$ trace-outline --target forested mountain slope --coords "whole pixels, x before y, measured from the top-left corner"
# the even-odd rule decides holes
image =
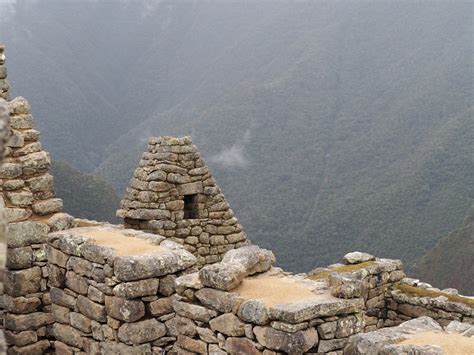
[[[51,5],[19,4],[12,18],[17,25],[0,25],[1,41],[7,42],[10,76],[14,92],[29,97],[43,132],[44,143],[54,156],[84,170],[96,170],[122,193],[150,135],[192,135],[253,242],[274,249],[281,264],[292,270],[304,270],[338,260],[345,252],[358,249],[410,263],[433,247],[437,240],[459,225],[474,196],[474,151],[472,11],[471,3],[393,2],[217,2],[155,2],[123,2],[71,3]]]
[[[77,170],[63,162],[54,161],[51,168],[51,172],[54,177],[56,195],[63,199],[65,211],[78,218],[84,218],[102,221],[119,222],[115,215],[115,209],[117,209],[119,204],[119,199],[114,190],[104,179],[99,176],[84,173]]]
[[[456,288],[463,294],[468,295],[474,295],[474,204],[469,211],[462,225],[437,243],[435,247],[419,260],[414,266],[411,271],[414,276],[423,280],[434,284],[438,287],[445,288],[451,287]]]

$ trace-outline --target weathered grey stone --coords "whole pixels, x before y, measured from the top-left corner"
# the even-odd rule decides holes
[[[208,288],[202,288],[195,293],[196,298],[204,305],[207,307],[222,313],[236,312],[243,299],[239,298],[239,294]]]
[[[329,353],[329,352],[343,349],[347,342],[347,339],[332,339],[330,340],[321,340],[319,343],[318,348],[318,352],[321,353],[325,353],[323,354]]]
[[[280,330],[285,332],[294,333],[301,330],[307,329],[309,325],[309,323],[307,322],[295,324],[286,323],[284,322],[274,321],[272,322],[271,323],[271,327],[277,330]]]
[[[337,322],[335,321],[331,321],[333,322],[326,322],[322,324],[321,324],[317,327],[318,333],[320,338],[325,340],[332,339],[335,337],[337,326]]]
[[[178,315],[192,319],[205,322],[209,322],[210,318],[210,314],[208,310],[204,307],[176,300],[173,300],[173,308]]]
[[[155,319],[150,319],[132,323],[126,323],[121,326],[118,331],[118,336],[119,340],[127,344],[136,345],[155,340],[166,335],[166,329],[164,325]]]
[[[141,280],[132,282],[121,283],[114,287],[113,291],[116,296],[129,299],[140,297],[156,295],[158,291],[158,289],[160,282],[158,279],[145,279]]]
[[[3,294],[3,300],[4,306],[7,311],[13,313],[22,314],[26,314],[34,312],[41,306],[41,300],[36,297],[12,297],[7,294]]]
[[[70,325],[74,327],[85,333],[91,333],[91,319],[90,319],[79,313],[74,312],[70,312]]]
[[[226,339],[225,346],[227,353],[234,355],[246,354],[247,355],[260,355],[263,353],[258,350],[255,343],[250,340],[246,338],[230,337]]]
[[[239,263],[218,263],[216,264],[208,265],[202,268],[199,272],[199,276],[201,281],[203,285],[209,287],[227,291],[237,287],[248,274],[247,270],[243,264]]]
[[[242,264],[245,268],[248,275],[251,275],[255,273],[259,273],[267,271],[275,261],[275,257],[273,253],[269,250],[263,249],[257,246],[245,246],[240,248],[232,250],[226,253],[222,260],[222,263],[238,263]]]
[[[61,322],[59,323],[69,324],[70,320],[70,314],[71,312],[69,308],[58,305],[53,303],[52,306],[52,312],[54,319],[55,322]]]
[[[10,313],[5,314],[4,323],[5,321],[5,329],[19,331],[23,331],[33,329],[33,330],[49,324],[53,323],[54,319],[51,313],[35,312],[36,313],[24,314],[19,315]]]
[[[238,311],[238,315],[243,321],[247,322],[260,325],[264,325],[269,322],[269,318],[268,314],[267,309],[263,301],[259,300],[247,300],[242,303]]]
[[[30,206],[33,202],[34,198],[32,193],[28,191],[20,191],[18,192],[6,192],[6,195],[9,201],[10,201],[12,205],[22,207],[26,207]]]
[[[159,293],[163,295],[164,296],[169,296],[175,293],[175,281],[177,277],[174,275],[166,275],[160,279],[159,289]]]
[[[151,354],[152,352],[150,344],[146,344],[129,346],[125,344],[116,342],[101,342],[101,347],[103,355],[104,354],[127,355],[136,355]]]
[[[359,312],[364,308],[364,304],[363,300],[359,298],[346,300],[334,298],[334,299],[317,299],[304,300],[290,304],[272,306],[269,310],[269,315],[272,319],[284,321],[290,323],[301,323],[315,318],[335,316],[335,315],[355,313]]]
[[[50,348],[50,342],[47,340],[41,340],[37,342],[23,347],[11,347],[9,350],[9,354],[14,355],[39,355],[44,354],[46,350]]]
[[[186,195],[194,194],[203,193],[203,187],[202,182],[198,181],[199,182],[188,183],[180,185],[177,186],[178,192],[181,196]]]
[[[66,274],[66,279],[65,283],[68,288],[79,294],[86,295],[88,291],[89,286],[86,278],[78,275],[72,271],[67,271]]]
[[[74,309],[76,304],[76,298],[72,296],[67,294],[62,290],[58,288],[54,287],[50,288],[50,293],[51,301],[55,304],[66,307],[72,309]]]
[[[164,298],[160,298],[157,300],[150,302],[148,308],[149,306],[149,312],[154,316],[158,317],[173,312],[172,298],[170,297],[166,297]]]
[[[23,156],[19,158],[21,163],[23,166],[23,174],[27,176],[36,174],[42,172],[46,171],[49,167],[51,162],[50,159],[49,154],[43,151]]]
[[[20,222],[26,220],[30,217],[31,217],[32,213],[30,209],[18,208],[6,208],[4,212],[5,212],[5,218],[8,223],[15,222]]]
[[[37,342],[38,339],[37,334],[35,331],[24,331],[17,333],[16,333],[9,331],[4,331],[5,339],[6,340],[8,344],[16,346],[21,347]]]
[[[358,279],[353,275],[349,273],[331,273],[329,277],[329,283],[331,294],[336,297],[341,298],[347,299],[361,297],[363,293],[364,289],[364,285],[362,281]]]
[[[12,269],[23,269],[32,267],[33,257],[32,247],[21,247],[19,248],[9,248],[7,251],[7,258],[6,262],[7,268]]]
[[[77,306],[80,312],[84,315],[99,322],[106,322],[106,314],[105,307],[90,300],[86,297],[79,295],[77,299]]]
[[[224,334],[228,336],[243,336],[245,333],[244,324],[238,317],[231,313],[225,313],[209,321],[210,327],[213,331],[217,331]]]
[[[398,343],[403,340],[407,339],[418,332],[438,331],[442,331],[442,329],[438,323],[429,317],[421,317],[403,323],[396,327],[384,328],[373,332],[356,334],[349,338],[347,345],[344,350],[349,354],[377,354],[387,345]]]
[[[36,202],[32,204],[32,208],[35,213],[39,215],[46,215],[61,211],[63,207],[63,203],[61,199],[57,198],[52,198],[50,199]]]
[[[80,332],[74,328],[60,323],[55,323],[53,326],[53,333],[56,339],[61,341],[67,344],[78,348],[82,348],[83,340]]]
[[[212,330],[208,328],[196,327],[196,330],[198,334],[200,339],[209,344],[212,343],[213,343],[217,344],[218,342],[216,335]]]
[[[254,331],[255,335],[259,343],[270,349],[278,351],[283,351],[289,354],[300,354],[305,352],[312,348],[318,341],[318,332],[313,328],[309,328],[305,330],[292,333],[288,333],[273,329],[272,327],[267,327],[255,326]]]
[[[74,223],[74,217],[73,217],[66,213],[56,213],[49,219],[47,223],[50,228],[51,232],[54,232],[67,229],[72,228],[72,227]]]
[[[191,338],[184,335],[178,335],[177,344],[180,347],[191,352],[201,354],[207,354],[207,344],[204,342],[200,340],[196,340]]]
[[[128,300],[123,298],[106,296],[105,299],[105,305],[107,314],[117,319],[121,320],[125,322],[133,322],[138,320],[142,318],[145,314],[145,308],[144,303],[140,300]]]
[[[178,316],[175,317],[176,322],[175,326],[178,331],[179,334],[186,335],[192,337],[197,334],[196,326],[192,320],[184,317]]]
[[[174,250],[165,250],[140,256],[126,257],[117,257],[114,262],[114,271],[117,278],[123,281],[134,281],[140,279],[157,277],[174,273],[188,268],[195,264],[196,258],[191,254],[183,249],[178,249]]]
[[[446,332],[451,333],[458,333],[467,336],[474,336],[474,326],[470,324],[466,323],[462,323],[458,321],[451,321],[445,328]]]
[[[73,256],[71,256],[68,260],[66,266],[68,270],[73,270],[77,275],[90,277],[92,273],[93,268],[93,264],[90,262],[84,259]]]
[[[27,114],[30,112],[31,108],[28,102],[25,97],[19,96],[17,97],[16,97],[12,100],[8,102],[8,108],[11,115],[16,115]],[[11,128],[17,128],[15,127],[11,126],[13,127]]]
[[[357,252],[346,253],[348,254],[344,255],[343,260],[345,264],[356,264],[368,261],[371,261],[375,260],[375,256],[372,255],[367,253],[358,252],[356,251]]]
[[[14,270],[7,270],[5,274],[5,292],[10,295],[14,297],[22,296],[40,291],[41,287],[41,275],[42,275],[40,267],[32,267],[34,268],[12,271]]]
[[[14,223],[9,224],[8,228],[7,239],[8,247],[13,248],[21,247],[30,245],[35,244],[41,244],[45,242],[49,231],[49,227],[45,224],[38,222],[27,221]]]
[[[22,175],[22,167],[20,164],[12,163],[3,163],[0,167],[0,178],[5,179],[13,179],[18,177]]]

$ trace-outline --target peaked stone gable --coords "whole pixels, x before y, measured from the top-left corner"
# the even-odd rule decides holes
[[[190,137],[177,138],[173,137],[152,137],[149,141],[148,149],[143,155],[138,167],[135,171],[117,212],[117,216],[124,219],[125,227],[143,230],[165,236],[183,245],[198,258],[198,265],[208,264],[220,261],[227,251],[249,244],[246,235],[220,189],[213,178]]]

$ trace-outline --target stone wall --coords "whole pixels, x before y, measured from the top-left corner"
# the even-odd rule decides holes
[[[5,293],[3,297],[5,334],[7,342],[11,347],[10,353],[30,353],[47,349],[51,343],[47,340],[52,319],[50,313],[50,302],[47,284],[48,270],[44,243],[49,232],[67,228],[73,224],[73,218],[62,212],[62,200],[55,198],[52,177],[48,172],[50,161],[49,153],[43,151],[39,139],[39,132],[34,129],[29,105],[24,98],[18,97],[8,103],[10,118],[11,135],[6,148],[6,156],[0,170],[0,204],[5,207],[5,218],[8,223],[7,240],[7,269],[5,275]]]
[[[182,245],[196,256],[200,266],[220,261],[223,255],[228,251],[248,244],[246,235],[220,189],[216,184],[195,145],[193,145],[190,137],[179,138],[169,137],[150,138],[147,152],[144,153],[117,212],[117,216],[124,219],[125,225],[130,228],[138,229],[162,235]]]
[[[0,99],[0,164],[2,163],[6,145],[10,135],[9,122],[9,113],[8,108],[6,102],[2,99]],[[6,254],[7,250],[6,239],[6,227],[7,223],[5,219],[3,207],[4,206],[0,205],[0,295],[3,295],[3,282],[5,270],[6,262]],[[6,344],[4,336],[3,330],[0,330],[0,354],[6,353]],[[0,324],[3,324],[3,311],[2,313],[1,320]]]
[[[128,230],[109,225],[101,227],[83,227],[50,234],[48,238],[49,281],[52,305],[54,345],[57,354],[70,354],[82,351],[93,354],[159,354],[169,350],[176,340],[177,321],[172,306],[171,296],[175,291],[174,280],[197,262],[196,258],[181,246],[162,237],[133,230]],[[135,249],[139,240],[153,248],[142,251]],[[109,238],[109,244],[100,242],[100,234]]]
[[[342,350],[351,335],[362,331],[364,325],[363,298],[343,299],[332,296],[326,282],[315,281],[299,276],[293,276],[271,266],[274,258],[272,253],[254,246],[247,246],[236,250],[229,251],[220,263],[204,267],[197,273],[182,276],[176,280],[177,295],[174,301],[174,308],[178,318],[178,338],[173,353],[228,354],[275,354],[279,353],[300,354],[308,352],[313,353],[325,353]],[[294,293],[294,298],[288,298],[288,293]],[[282,300],[286,304],[278,304]]]
[[[456,290],[450,289],[441,291],[417,280],[405,278],[401,283],[386,293],[387,311],[385,325],[388,326],[399,324],[405,321],[419,317],[426,316],[433,318],[444,327],[452,321],[457,321],[465,323],[474,324],[474,298],[470,298],[458,295]]]
[[[385,321],[387,313],[386,300],[385,296],[387,291],[406,276],[403,270],[403,264],[398,260],[376,258],[369,254],[357,252],[345,254],[343,260],[343,264],[336,264],[332,265],[327,268],[319,268],[308,273],[308,277],[315,280],[322,279],[326,279],[334,296],[345,298],[363,297],[365,308],[365,320],[364,331],[370,331],[390,325],[396,325]]]
[[[9,99],[9,84],[7,78],[7,71],[5,63],[6,59],[5,54],[5,46],[1,44],[0,45],[0,99],[10,100]]]

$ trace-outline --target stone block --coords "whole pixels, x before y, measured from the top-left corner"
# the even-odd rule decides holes
[[[107,314],[117,319],[121,320],[125,322],[134,322],[142,318],[145,314],[145,307],[144,303],[140,300],[128,300],[123,298],[106,296],[105,299],[105,305]]]

